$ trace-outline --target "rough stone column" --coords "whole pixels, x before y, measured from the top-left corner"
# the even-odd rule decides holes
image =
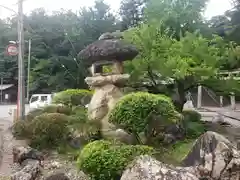
[[[123,85],[129,78],[129,74],[118,74],[114,75],[100,76],[91,77],[87,77],[85,80],[88,85],[95,91],[90,103],[89,102],[88,111],[88,115],[89,119],[93,121],[97,121],[101,122],[101,131],[102,135],[106,138],[117,138],[121,137],[123,141],[125,141],[129,142],[130,138],[130,136],[122,130],[120,132],[113,124],[109,123],[108,118],[109,114],[114,107],[117,102],[123,95],[123,94],[120,87],[119,86]]]

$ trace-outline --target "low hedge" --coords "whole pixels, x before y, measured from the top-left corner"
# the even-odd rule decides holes
[[[68,89],[64,91],[62,91],[56,94],[53,98],[53,103],[57,104],[61,104],[69,106],[76,106],[80,105],[84,106],[89,103],[93,94],[93,92],[88,90],[82,89]]]
[[[158,95],[152,94],[145,92],[140,92],[136,93],[132,93],[127,95],[123,97],[119,100],[114,108],[111,112],[109,118],[110,122],[121,127],[129,132],[138,133],[144,132],[151,123],[152,119],[157,119],[161,121],[160,124],[165,125],[171,123],[175,123],[177,115],[176,110],[175,112],[174,106],[170,98],[164,95]]]
[[[107,141],[99,140],[101,141],[95,141],[86,145],[80,153],[77,163],[79,168],[80,169],[87,174],[94,180],[113,180],[121,178],[122,173],[126,167],[136,156],[148,154],[152,154],[154,150],[150,147],[137,145],[135,146],[131,145],[115,144],[111,142]]]

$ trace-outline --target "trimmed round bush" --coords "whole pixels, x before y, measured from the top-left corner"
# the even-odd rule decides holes
[[[82,89],[68,89],[64,91],[62,91],[56,94],[53,98],[53,103],[57,104],[61,104],[69,106],[76,106],[81,105],[83,106],[89,103],[91,99],[93,92],[88,90]]]
[[[68,127],[69,117],[63,114],[57,113],[46,113],[41,115],[34,118],[30,125],[32,133],[31,134],[30,141],[32,145],[33,146],[40,149],[44,148],[51,149],[52,149],[65,142],[66,142],[67,138],[69,135],[69,129]]]
[[[111,180],[120,179],[122,173],[127,166],[136,156],[148,154],[153,154],[153,148],[147,146],[143,146],[137,145],[136,146],[130,145],[117,144],[107,141],[99,140],[101,141],[95,141],[86,145],[80,153],[77,163],[79,168],[80,169],[87,174],[94,180]]]
[[[201,114],[198,112],[194,110],[183,110],[182,114],[183,114],[185,122],[186,121],[197,122],[201,121]]]
[[[151,123],[153,119],[159,119],[161,125],[166,125],[170,123],[175,123],[177,119],[177,114],[174,108],[174,106],[170,98],[166,96],[162,95],[158,95],[152,94],[145,92],[139,92],[137,93],[132,93],[127,95],[123,97],[119,100],[114,108],[111,112],[109,118],[110,122],[121,127],[129,132],[134,133],[139,133],[144,132]]]

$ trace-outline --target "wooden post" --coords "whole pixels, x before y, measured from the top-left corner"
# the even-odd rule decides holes
[[[223,107],[223,96],[220,96],[220,107]]]
[[[198,90],[197,103],[197,108],[201,108],[202,106],[202,86],[200,85],[198,86]]]
[[[237,143],[237,150],[240,150],[240,140],[238,140]]]
[[[236,108],[235,96],[236,95],[232,92],[230,96],[231,102],[231,106],[232,110],[235,110]]]

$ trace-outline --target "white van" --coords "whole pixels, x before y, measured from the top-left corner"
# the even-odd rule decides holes
[[[50,105],[52,103],[53,95],[54,94],[33,94],[30,99],[29,104],[30,110],[43,107],[47,105]]]

